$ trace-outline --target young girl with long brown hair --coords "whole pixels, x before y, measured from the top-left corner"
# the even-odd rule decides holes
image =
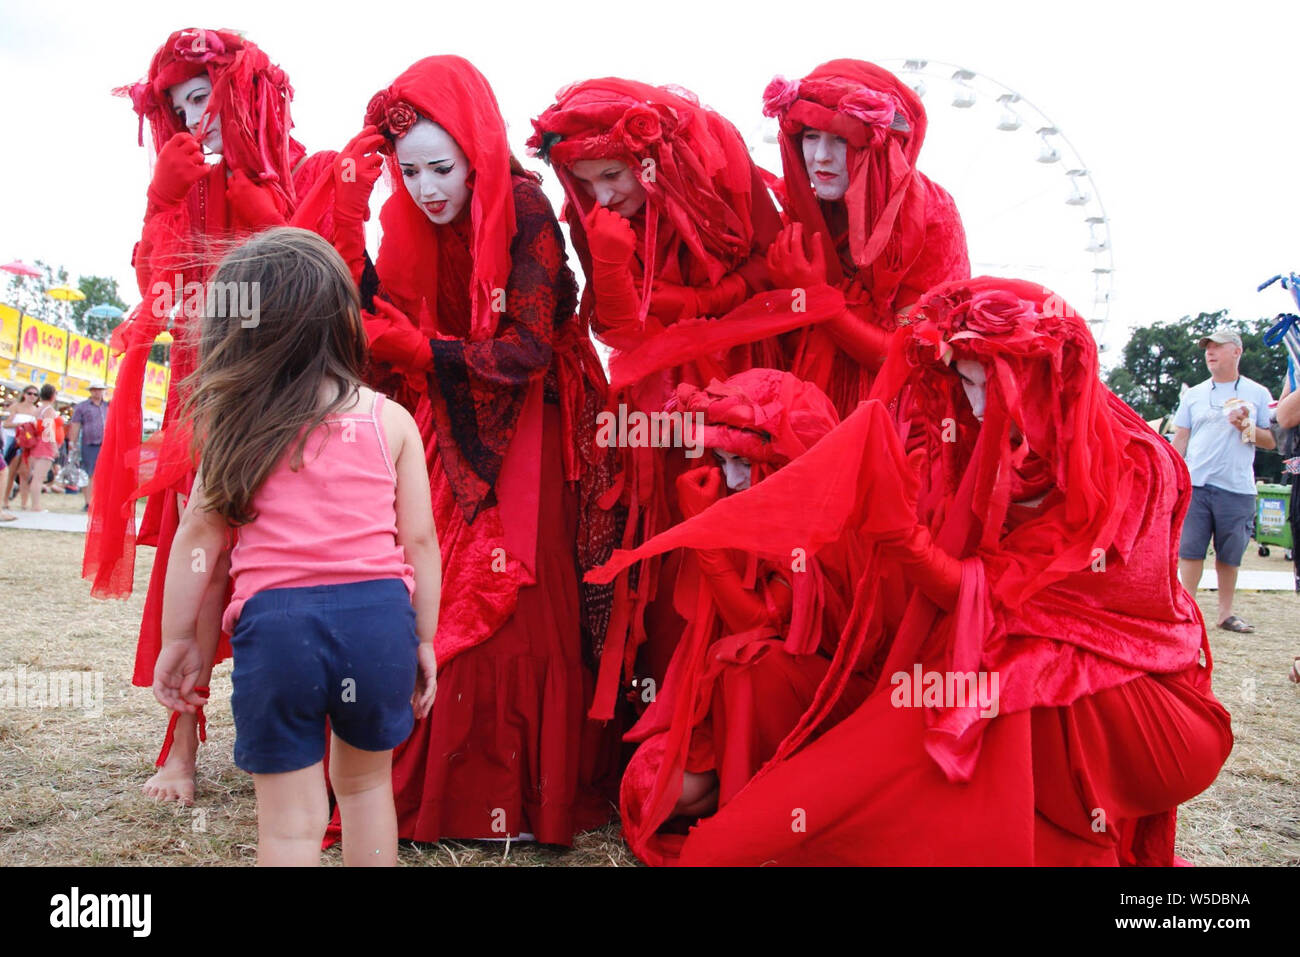
[[[258,806],[258,863],[317,864],[329,813],[323,769],[326,717],[330,722],[330,778],[346,828],[344,864],[394,864],[398,835],[391,782],[392,751],[433,705],[436,669],[433,642],[439,608],[441,565],[421,436],[409,412],[361,384],[366,342],[356,287],[343,261],[328,243],[306,230],[277,227],[234,248],[219,265],[209,288],[197,369],[186,409],[195,425],[192,451],[201,465],[170,553],[163,606],[162,649],[155,670],[154,694],[166,707],[189,713],[206,702],[206,689],[194,687],[205,662],[195,634],[208,613],[222,554],[239,528],[228,560],[234,595],[221,618],[234,650],[232,709],[236,727],[235,762],[254,777]],[[252,317],[225,315],[231,289],[259,305]]]

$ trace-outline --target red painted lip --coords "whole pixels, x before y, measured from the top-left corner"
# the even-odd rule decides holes
[[[435,214],[442,213],[447,204],[447,201],[437,201],[439,202],[428,203],[424,204],[426,209]]]
[[[836,173],[821,171],[817,171],[814,175],[819,179],[826,181],[830,181],[838,178]]]

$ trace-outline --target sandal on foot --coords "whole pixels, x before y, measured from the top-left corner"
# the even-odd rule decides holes
[[[6,522],[11,521],[16,521],[19,517],[6,509],[0,509],[0,521]]]
[[[1236,615],[1233,615],[1218,624],[1219,629],[1239,633],[1253,633],[1255,630],[1254,626],[1249,624]]]

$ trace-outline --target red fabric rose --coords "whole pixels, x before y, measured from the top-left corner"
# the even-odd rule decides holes
[[[765,88],[763,95],[763,115],[770,117],[776,117],[786,110],[799,96],[799,84],[780,76],[775,76]]]
[[[661,139],[663,132],[658,113],[651,108],[639,104],[629,108],[613,129],[616,138],[621,138],[630,150],[634,152],[644,150],[648,145]]]
[[[863,122],[870,126],[880,126],[887,127],[893,124],[898,107],[897,101],[888,94],[864,87],[847,94],[840,99],[837,112],[850,116]]]
[[[1023,300],[1008,290],[994,289],[975,293],[959,314],[958,322],[967,330],[984,335],[1006,336],[1020,329],[1030,330],[1035,325],[1036,308],[1033,303]]]
[[[388,129],[395,138],[403,136],[415,124],[419,117],[415,110],[407,103],[400,101],[388,107],[385,122]]]
[[[367,106],[365,114],[365,125],[371,125],[377,128],[382,128],[387,112],[390,96],[388,90],[381,90],[372,97]]]
[[[220,36],[214,31],[199,29],[182,30],[173,45],[173,52],[177,58],[194,63],[205,63],[225,53],[226,47]]]

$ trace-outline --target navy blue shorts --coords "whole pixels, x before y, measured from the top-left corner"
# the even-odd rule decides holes
[[[88,476],[93,476],[98,458],[102,445],[98,444],[83,444],[81,448],[82,453],[81,464]]]
[[[236,729],[234,760],[239,768],[254,774],[284,773],[312,766],[324,758],[327,716],[333,732],[349,745],[368,752],[393,749],[408,737],[415,721],[410,702],[417,676],[415,615],[406,586],[399,579],[380,579],[340,585],[274,589],[257,593],[244,605],[231,639],[233,661],[231,705]]]
[[[1233,492],[1213,486],[1193,486],[1191,502],[1183,525],[1179,549],[1179,558],[1195,561],[1204,561],[1210,540],[1213,535],[1216,562],[1239,567],[1254,530],[1256,495]]]

